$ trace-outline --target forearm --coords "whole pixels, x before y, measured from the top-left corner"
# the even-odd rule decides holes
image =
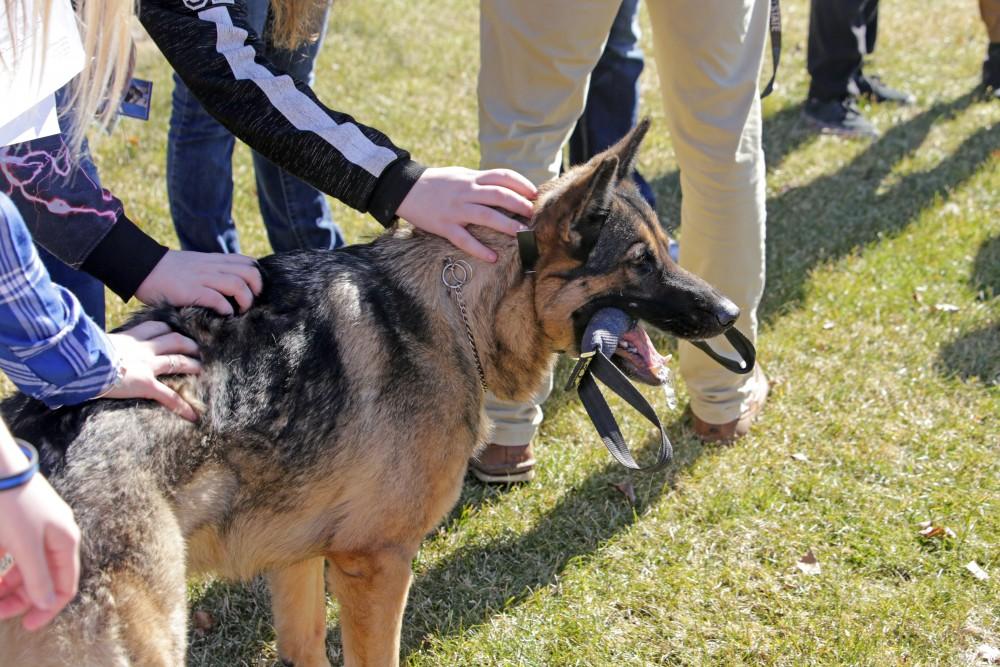
[[[370,213],[385,225],[393,220],[397,208],[421,174],[423,168],[411,160],[408,152],[395,146],[384,133],[355,121],[352,117],[324,106],[305,82],[295,81],[266,61],[261,42],[248,26],[242,0],[229,4],[211,4],[200,10],[190,10],[182,0],[148,0],[140,4],[140,19],[154,41],[206,110],[240,139],[279,166],[357,210]]]
[[[16,474],[24,470],[28,464],[28,461],[17,445],[12,435],[4,422],[0,419],[0,477]]]
[[[39,259],[27,230],[9,199],[0,196],[0,329],[0,367],[21,390],[53,407],[85,401],[104,392],[116,379],[118,359],[110,340],[84,313],[73,295],[63,288],[52,283]]]

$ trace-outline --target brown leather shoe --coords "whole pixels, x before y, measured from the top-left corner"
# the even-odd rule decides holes
[[[704,421],[692,412],[692,425],[696,436],[704,442],[731,442],[745,436],[749,431],[752,424],[760,414],[766,402],[769,390],[769,383],[759,365],[755,370],[756,386],[747,409],[738,419],[722,424],[712,424]]]
[[[536,462],[530,444],[514,446],[507,446],[490,443],[485,448],[478,456],[470,460],[469,465],[470,469],[477,479],[486,483],[514,483],[530,481],[534,476],[534,466]]]

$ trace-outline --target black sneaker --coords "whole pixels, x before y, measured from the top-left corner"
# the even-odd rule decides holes
[[[877,76],[870,76],[861,74],[854,79],[859,95],[863,96],[876,103],[890,102],[903,105],[913,105],[916,101],[915,95],[892,88],[887,85]]]
[[[824,100],[813,98],[808,99],[803,110],[803,117],[809,125],[825,133],[854,138],[875,138],[880,135],[875,128],[859,111],[852,98]]]
[[[876,103],[890,102],[903,105],[912,105],[917,101],[912,93],[895,89],[886,85],[878,75],[869,76],[861,73],[855,80],[860,95]]]

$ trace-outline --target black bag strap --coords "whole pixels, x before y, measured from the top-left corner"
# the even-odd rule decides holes
[[[780,61],[782,32],[781,27],[781,23],[780,0],[770,0],[769,23],[769,27],[772,57],[772,75],[759,97],[764,98],[772,93],[778,67]]]
[[[627,468],[645,472],[653,472],[663,469],[672,460],[672,445],[653,408],[627,378],[599,349],[592,356],[581,358],[572,375],[570,384],[579,376],[577,389],[579,397],[605,445],[616,461]],[[595,377],[629,404],[658,429],[660,434],[660,447],[656,462],[647,467],[642,467],[634,460],[618,424],[596,382]]]

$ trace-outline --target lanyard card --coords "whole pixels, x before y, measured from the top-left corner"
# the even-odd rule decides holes
[[[134,78],[130,82],[124,95],[119,111],[122,116],[144,120],[148,120],[150,112],[152,89],[153,83],[150,81]]]

